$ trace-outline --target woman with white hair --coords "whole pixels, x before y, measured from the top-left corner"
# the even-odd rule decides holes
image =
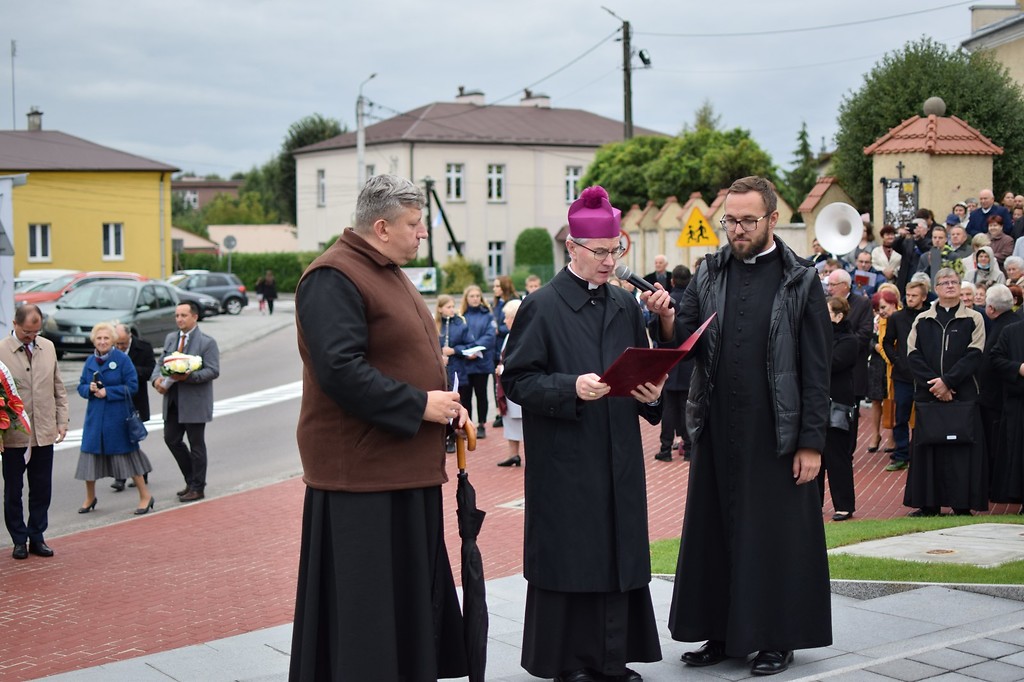
[[[1008,256],[1004,263],[1004,268],[1007,286],[1013,285],[1024,286],[1024,257],[1018,256]]]
[[[78,387],[78,394],[88,402],[82,433],[81,449],[75,478],[86,483],[86,500],[78,512],[82,514],[92,512],[97,506],[95,483],[97,479],[109,477],[120,479],[133,478],[139,495],[139,505],[133,512],[137,515],[145,514],[154,508],[154,500],[143,477],[153,469],[147,457],[129,435],[126,419],[134,409],[132,398],[138,388],[137,373],[129,356],[113,346],[116,334],[113,322],[100,322],[93,327],[90,335],[95,351],[84,363]]]
[[[966,280],[961,282],[961,292],[960,297],[963,304],[970,309],[975,309],[974,301],[976,292],[976,286],[971,282]]]

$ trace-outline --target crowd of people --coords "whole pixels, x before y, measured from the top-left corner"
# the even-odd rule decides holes
[[[143,422],[149,418],[148,381],[163,396],[164,440],[184,476],[185,486],[178,494],[179,502],[189,503],[205,498],[207,458],[204,436],[206,423],[213,419],[213,380],[219,376],[219,351],[215,340],[203,334],[198,327],[199,308],[195,302],[183,302],[175,307],[176,331],[167,335],[159,361],[154,358],[153,347],[117,321],[100,321],[89,331],[94,350],[84,361],[76,392],[87,404],[75,477],[85,483],[85,499],[77,513],[88,514],[98,509],[97,480],[111,478],[114,492],[124,492],[127,484],[137,489],[139,503],[132,513],[140,516],[154,510],[156,502],[148,487],[148,475],[154,468],[140,444],[145,435]],[[56,553],[45,541],[51,500],[54,446],[66,438],[69,422],[68,392],[61,377],[54,343],[39,335],[44,316],[37,305],[26,303],[15,311],[12,334],[0,341],[0,378],[3,390],[0,407],[18,412],[18,419],[10,421],[0,440],[4,494],[4,521],[14,545],[12,558],[23,561],[31,554],[48,558]],[[199,365],[168,375],[162,371],[164,360],[177,351],[200,359]],[[28,520],[24,512],[24,488],[28,483]],[[132,421],[142,432],[132,429]]]
[[[1024,328],[1016,329],[1024,317],[1024,196],[1007,192],[999,204],[990,189],[982,189],[977,197],[954,203],[943,223],[936,222],[933,211],[922,207],[906,225],[885,225],[876,233],[866,214],[860,243],[846,254],[829,254],[816,242],[811,257],[827,292],[850,306],[843,320],[858,341],[858,356],[853,367],[854,389],[851,399],[854,420],[869,402],[869,454],[883,450],[889,458],[879,463],[889,472],[907,471],[904,500],[912,516],[935,516],[944,511],[961,516],[988,509],[989,503],[1024,503],[1024,437],[1018,400],[1024,374],[1024,353],[1016,342]],[[840,469],[828,473],[837,522],[853,516],[852,478],[845,456]],[[858,431],[852,428],[847,450],[851,458]],[[833,356],[833,373],[839,358]]]

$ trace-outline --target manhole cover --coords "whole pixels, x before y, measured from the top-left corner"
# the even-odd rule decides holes
[[[956,553],[956,550],[948,549],[936,549],[932,550],[928,550],[925,554],[938,555],[952,554]]]

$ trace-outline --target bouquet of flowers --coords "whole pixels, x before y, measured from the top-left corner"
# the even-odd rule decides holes
[[[163,361],[161,369],[161,374],[166,377],[177,378],[182,377],[188,373],[196,371],[204,365],[201,356],[190,355],[179,352],[173,352],[166,356]]]
[[[5,432],[12,428],[20,429],[27,433],[31,432],[29,421],[24,411],[24,404],[17,393],[13,377],[5,366],[0,364],[0,406],[0,432]]]

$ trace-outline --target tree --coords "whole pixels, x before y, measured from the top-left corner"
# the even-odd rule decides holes
[[[632,139],[605,145],[599,149],[580,184],[582,188],[594,185],[600,185],[608,191],[610,203],[624,211],[634,204],[645,205],[648,199],[647,182],[644,176],[644,167],[658,157],[662,150],[673,138],[653,136],[639,136]]]
[[[739,128],[727,131],[721,131],[705,126],[681,134],[663,148],[657,159],[646,165],[643,171],[649,198],[659,204],[668,196],[675,196],[685,201],[693,191],[699,191],[707,202],[711,202],[721,188],[728,187],[735,178],[761,174],[779,185],[771,158],[750,136],[750,132]]]
[[[263,224],[274,223],[278,221],[278,215],[272,211],[268,213],[263,206],[258,193],[250,192],[236,198],[226,194],[217,194],[201,211],[204,225],[245,224]]]
[[[836,140],[837,149],[833,159],[836,175],[843,187],[858,205],[870,206],[872,197],[872,162],[862,151],[893,127],[921,111],[922,104],[928,97],[939,96],[946,102],[946,115],[958,116],[1004,149],[1004,155],[994,157],[993,178],[995,192],[1024,189],[1024,137],[1020,133],[1024,128],[1024,96],[1005,68],[987,53],[951,50],[942,44],[925,37],[908,43],[898,52],[887,54],[865,75],[863,87],[843,98],[839,110]],[[975,194],[980,188],[964,188],[964,193]],[[949,207],[930,207],[941,213]]]
[[[284,218],[295,225],[296,219],[296,193],[295,160],[292,152],[299,148],[332,138],[345,132],[340,122],[332,118],[328,118],[318,113],[306,117],[291,125],[277,159],[279,170],[278,180],[285,203]]]
[[[685,133],[703,130],[718,130],[720,125],[721,117],[715,113],[713,105],[709,99],[705,99],[695,113],[693,126],[685,125],[682,132]]]
[[[794,166],[792,170],[784,173],[786,189],[785,199],[795,210],[816,184],[818,174],[816,158],[809,141],[806,122],[803,121],[797,137],[797,147],[794,151]]]

